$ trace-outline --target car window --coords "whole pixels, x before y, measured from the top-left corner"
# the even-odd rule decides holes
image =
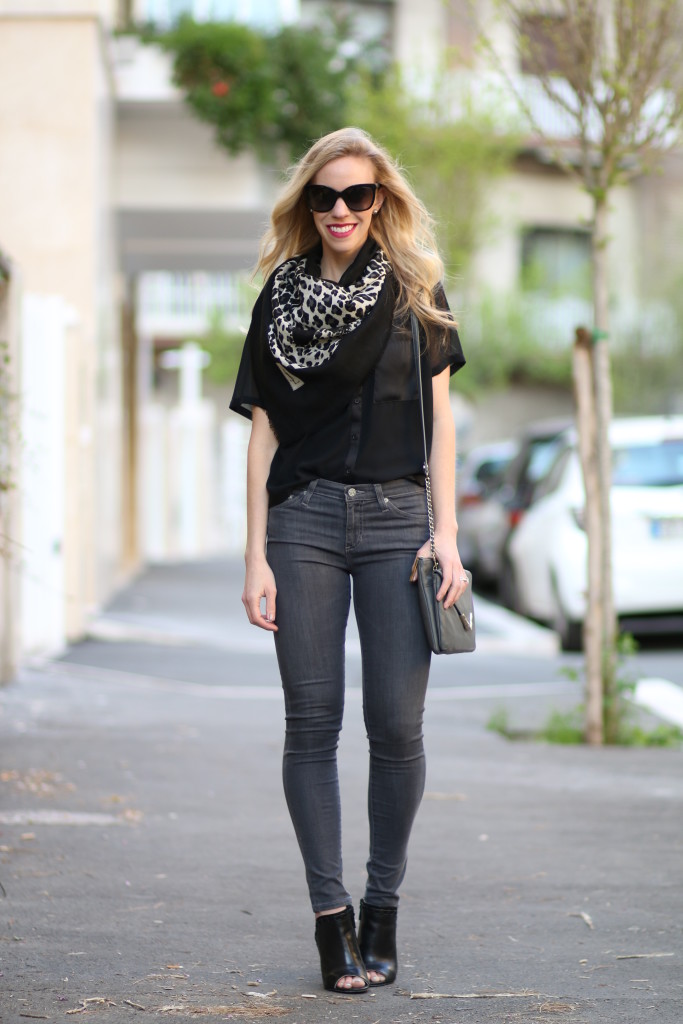
[[[566,442],[561,434],[551,437],[542,437],[530,440],[525,463],[521,469],[516,484],[514,503],[520,507],[527,507],[532,500],[537,483],[543,478],[553,463],[558,453]]]
[[[683,438],[650,444],[619,447],[613,450],[612,482],[614,486],[670,486],[683,484]]]
[[[551,493],[557,488],[563,476],[565,470],[566,464],[572,453],[572,449],[566,446],[556,457],[545,476],[538,481],[534,489],[532,499],[535,502],[542,497]]]
[[[477,481],[485,487],[490,487],[498,483],[510,460],[509,457],[490,458],[481,463],[475,475]]]
[[[537,483],[548,471],[565,442],[560,436],[541,439],[534,441],[530,450],[529,459],[525,475],[532,484]]]

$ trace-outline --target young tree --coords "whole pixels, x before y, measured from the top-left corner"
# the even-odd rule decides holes
[[[596,418],[592,451],[583,455],[596,463],[598,472],[585,474],[590,572],[588,606],[584,636],[588,693],[586,735],[588,743],[615,742],[619,716],[616,676],[616,619],[612,587],[610,500],[611,465],[608,429],[612,411],[612,387],[609,346],[608,256],[609,252],[608,214],[612,189],[632,178],[649,172],[663,151],[677,144],[683,116],[683,79],[679,48],[683,32],[682,0],[493,0],[517,35],[522,68],[531,78],[507,74],[485,30],[482,39],[504,74],[534,132],[553,151],[556,162],[578,177],[594,203],[592,229],[594,328],[591,335],[591,376]],[[537,87],[550,104],[563,131],[553,132],[540,122],[532,88]],[[578,346],[586,347],[583,335]]]

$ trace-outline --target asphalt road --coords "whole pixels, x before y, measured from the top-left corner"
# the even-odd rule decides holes
[[[653,749],[593,749],[507,741],[484,727],[500,706],[522,731],[538,726],[553,706],[576,706],[582,687],[561,674],[577,660],[557,654],[552,637],[479,602],[480,650],[473,656],[435,659],[426,715],[427,789],[415,828],[399,921],[400,963],[398,984],[357,1000],[322,991],[301,864],[281,790],[282,703],[271,639],[247,625],[240,605],[241,573],[238,562],[152,568],[118,597],[93,626],[92,637],[55,660],[26,670],[16,684],[0,692],[0,1017],[2,1024],[23,1024],[24,1018],[70,1021],[69,1013],[113,1024],[134,1019],[217,1020],[281,1016],[292,1024],[524,1024],[558,1018],[573,1024],[679,1024],[683,1016],[683,751]],[[360,703],[359,660],[350,634],[347,706],[340,755],[347,883],[356,898],[362,891],[367,843],[367,747]],[[641,654],[640,669],[681,668],[678,650]]]
[[[248,686],[279,685],[271,636],[248,624],[240,601],[243,568],[241,559],[152,566],[130,587],[124,589],[93,624],[90,637],[66,651],[62,659],[66,662],[213,686]],[[433,658],[430,687],[433,691],[444,687],[518,687],[531,684],[548,684],[549,692],[565,689],[572,699],[580,688],[582,655],[560,653],[554,634],[498,608],[487,594],[476,594],[478,649],[474,656]],[[637,654],[624,661],[620,670],[624,679],[635,680],[646,677],[664,678],[683,687],[683,638],[646,638]],[[360,663],[356,629],[351,611],[348,634],[347,685],[360,686]]]

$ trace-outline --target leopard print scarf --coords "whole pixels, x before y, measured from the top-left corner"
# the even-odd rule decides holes
[[[294,258],[284,262],[275,274],[272,290],[272,319],[268,331],[268,344],[270,351],[292,386],[299,386],[304,382],[295,377],[291,379],[291,372],[322,366],[335,354],[343,338],[356,330],[372,310],[380,294],[391,265],[381,249],[377,249],[360,276],[352,283],[346,286],[314,276],[307,271],[307,258]]]

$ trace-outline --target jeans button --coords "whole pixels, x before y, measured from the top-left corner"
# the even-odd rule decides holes
[[[348,491],[349,496],[353,497],[355,496],[357,492],[355,488],[354,487],[350,487]]]

